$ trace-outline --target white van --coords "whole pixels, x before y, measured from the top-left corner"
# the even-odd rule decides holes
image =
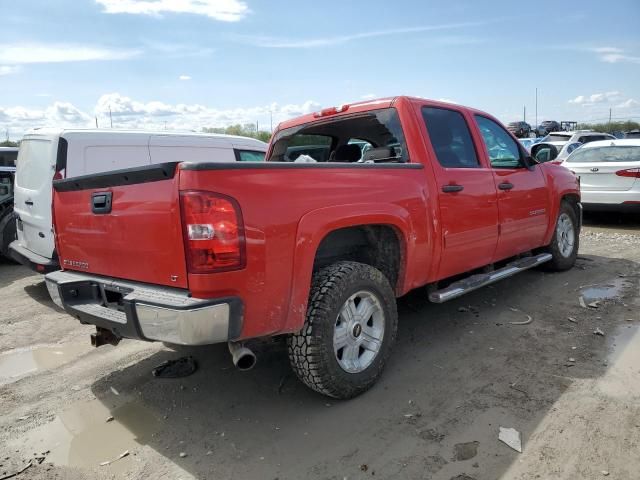
[[[255,139],[226,135],[90,129],[63,129],[43,128],[29,131],[24,137],[20,145],[15,182],[14,211],[17,218],[17,239],[10,244],[10,254],[13,259],[41,273],[59,269],[55,248],[51,216],[52,182],[53,178],[68,178],[153,164],[177,161],[210,162],[263,161],[267,144]]]

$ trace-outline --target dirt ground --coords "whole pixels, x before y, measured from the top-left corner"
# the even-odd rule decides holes
[[[423,292],[415,292],[400,300],[399,340],[381,381],[368,393],[347,402],[332,401],[307,389],[292,375],[281,342],[257,344],[258,364],[250,373],[234,370],[225,345],[186,350],[200,363],[197,373],[182,379],[155,379],[150,371],[162,361],[184,355],[161,345],[130,341],[93,350],[88,340],[91,330],[52,305],[41,277],[14,264],[0,263],[0,479],[31,464],[18,478],[109,479],[113,478],[188,479],[473,479],[640,479],[640,222],[629,217],[588,216],[576,269],[555,275],[533,270],[443,305],[428,304]],[[521,432],[522,454],[498,440],[500,426]],[[513,325],[528,318],[533,317],[528,325]]]

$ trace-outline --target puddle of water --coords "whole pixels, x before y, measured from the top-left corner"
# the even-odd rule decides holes
[[[66,363],[86,352],[90,350],[88,344],[76,343],[67,343],[69,344],[38,346],[31,348],[11,350],[0,355],[0,384],[7,383],[12,379],[34,371],[49,369],[57,367]]]
[[[592,302],[596,300],[605,300],[620,297],[623,291],[629,284],[629,282],[621,278],[616,278],[605,284],[590,286],[582,290],[581,294],[584,298],[586,302]]]
[[[17,447],[21,447],[30,453],[50,451],[45,460],[55,464],[76,467],[104,468],[111,473],[122,473],[131,467],[133,450],[159,429],[160,421],[156,415],[141,403],[132,402],[111,410],[98,400],[76,404],[75,406],[57,416],[54,421],[36,428],[23,437]],[[115,460],[126,450],[131,452],[130,456]],[[109,465],[100,467],[101,462],[115,461]],[[111,416],[115,418],[111,421],[105,421]]]

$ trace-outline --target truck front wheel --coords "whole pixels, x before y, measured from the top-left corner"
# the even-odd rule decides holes
[[[561,204],[552,240],[550,244],[546,249],[552,256],[552,260],[544,265],[548,270],[555,271],[563,271],[572,268],[575,263],[578,254],[579,242],[579,237],[578,218],[574,209],[568,203],[563,201]]]
[[[307,386],[322,394],[341,399],[352,398],[368,390],[377,380],[381,374],[396,338],[397,328],[397,313],[394,293],[386,277],[378,270],[368,265],[355,262],[339,262],[314,273],[305,323],[300,332],[290,335],[287,341],[289,359],[295,373]]]

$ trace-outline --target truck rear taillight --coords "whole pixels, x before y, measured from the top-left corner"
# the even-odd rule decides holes
[[[201,191],[182,191],[180,196],[187,268],[190,273],[208,273],[240,269],[245,266],[245,244],[244,227],[239,206],[235,200],[227,196],[211,192]]]
[[[628,169],[617,171],[616,174],[617,176],[628,177],[636,178],[640,178],[640,168],[630,168],[632,169]]]

